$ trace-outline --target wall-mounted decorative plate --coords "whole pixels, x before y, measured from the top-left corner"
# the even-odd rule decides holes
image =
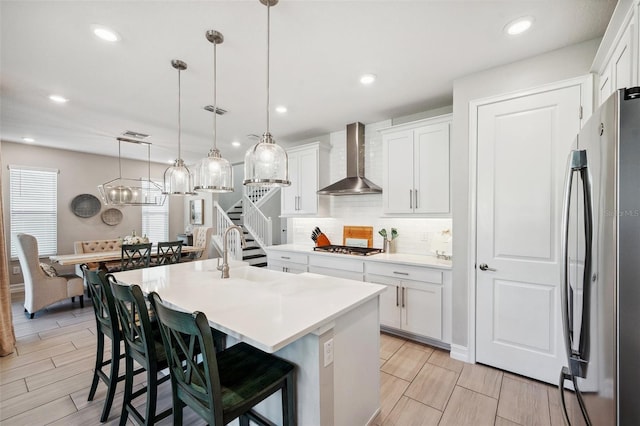
[[[79,217],[86,218],[91,217],[95,215],[100,211],[101,207],[101,203],[99,199],[93,195],[89,194],[80,194],[73,199],[71,204],[71,208],[74,214]]]
[[[102,221],[106,224],[112,226],[118,225],[122,221],[123,213],[119,210],[115,208],[110,208],[106,210],[101,214]]]

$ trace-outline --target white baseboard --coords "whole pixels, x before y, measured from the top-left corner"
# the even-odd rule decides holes
[[[468,347],[460,345],[454,344],[452,342],[450,352],[450,358],[469,363],[470,361]]]

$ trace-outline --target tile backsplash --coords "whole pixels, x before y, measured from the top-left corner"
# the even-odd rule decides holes
[[[288,235],[288,243],[314,245],[310,238],[312,230],[317,226],[324,232],[333,244],[343,245],[343,226],[373,226],[373,246],[383,248],[383,238],[377,232],[384,227],[389,233],[392,227],[397,229],[399,235],[395,242],[396,252],[412,254],[435,254],[435,249],[447,248],[450,255],[450,243],[446,244],[446,234],[443,238],[442,232],[448,229],[452,231],[452,218],[385,217],[382,213],[382,195],[378,194],[364,195],[330,196],[330,217],[316,218],[291,218],[287,219]],[[382,187],[382,138],[378,130],[392,125],[390,120],[365,125],[365,176]],[[329,168],[330,182],[334,182],[346,176],[346,131],[338,131],[330,134],[330,154]]]
[[[383,248],[383,238],[378,233],[379,229],[386,228],[389,234],[392,227],[397,229],[398,233],[395,243],[397,252],[411,254],[428,254],[435,255],[435,249],[442,250],[443,246],[442,239],[442,232],[448,229],[451,230],[451,218],[445,218],[431,219],[427,218],[397,218],[375,217],[360,214],[344,217],[320,218],[288,218],[288,229],[289,243],[314,245],[310,237],[313,229],[318,226],[333,244],[342,245],[343,241],[343,226],[373,226],[373,247]],[[372,196],[353,196],[357,197],[374,197]],[[348,199],[340,202],[349,203]],[[345,197],[333,197],[337,198],[347,198]]]

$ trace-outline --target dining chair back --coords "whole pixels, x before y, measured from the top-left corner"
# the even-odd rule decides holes
[[[119,375],[120,360],[126,355],[121,352],[121,343],[123,339],[120,329],[114,298],[104,272],[100,270],[90,270],[87,264],[81,264],[80,268],[83,274],[92,303],[96,320],[96,329],[97,347],[94,373],[87,401],[93,401],[99,380],[103,381],[107,387],[107,394],[100,419],[104,423],[108,418],[115,394],[117,382],[124,380],[125,375]],[[104,355],[105,336],[109,337],[111,344],[110,349],[111,357],[105,360]],[[106,366],[110,366],[108,373],[103,370]]]
[[[152,243],[143,243],[141,244],[123,244],[121,247],[121,264],[120,269],[121,271],[149,267],[150,265],[151,251]]]
[[[192,255],[194,260],[204,260],[210,258],[211,245],[213,233],[213,228],[206,226],[201,226],[193,229],[193,246],[195,247],[202,248],[202,250],[196,254]]]
[[[254,406],[280,389],[282,394],[283,425],[296,425],[295,394],[295,366],[275,356],[266,353],[243,342],[234,345],[220,352],[216,352],[213,334],[206,317],[202,312],[189,313],[175,310],[165,305],[157,293],[151,292],[148,298],[156,313],[168,361],[172,386],[174,424],[182,424],[182,405],[188,405],[210,425],[225,425],[238,417],[241,426],[249,425],[249,420],[261,425],[272,425],[270,421],[252,410]]]
[[[33,318],[36,311],[66,298],[70,298],[74,301],[75,296],[79,296],[81,307],[83,307],[84,288],[82,278],[75,276],[49,276],[45,274],[40,265],[37,239],[33,236],[28,234],[20,233],[17,236],[17,247],[18,257],[24,280],[24,310]]]
[[[166,358],[158,328],[152,325],[145,299],[139,286],[135,285],[120,284],[110,273],[107,277],[113,294],[125,344],[126,363],[125,387],[120,425],[125,426],[129,415],[139,424],[151,425],[171,414],[171,408],[156,414],[157,395],[158,385],[168,380],[170,376],[163,376],[158,380],[158,373],[167,367]],[[134,360],[147,372],[146,386],[133,393]],[[134,399],[146,393],[146,411],[144,416],[137,410],[133,403]]]
[[[170,242],[159,242],[157,248],[157,254],[155,264],[158,265],[162,265],[178,263],[181,261],[182,253],[182,241],[172,241]]]

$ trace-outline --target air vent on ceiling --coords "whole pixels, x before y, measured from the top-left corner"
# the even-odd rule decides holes
[[[228,111],[219,107],[215,108],[217,114],[219,115],[223,115],[228,112]],[[212,105],[207,105],[203,108],[206,110],[210,112],[214,112],[214,106]]]
[[[126,131],[121,135],[125,136],[140,139],[145,139],[149,137],[149,135],[143,133],[131,131]]]

